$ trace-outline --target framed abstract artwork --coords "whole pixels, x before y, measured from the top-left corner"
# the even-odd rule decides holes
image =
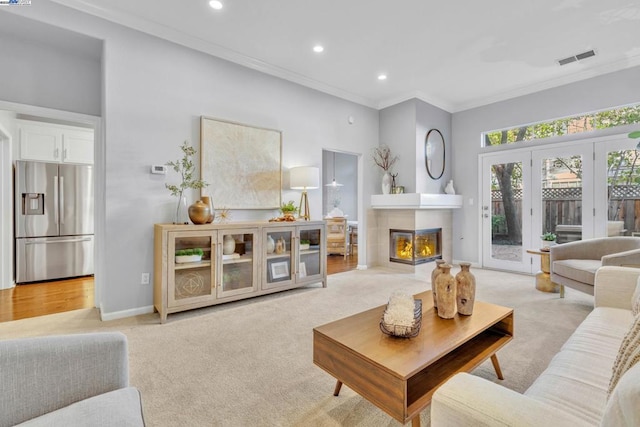
[[[201,178],[210,185],[201,191],[204,193],[212,195],[214,206],[232,209],[275,209],[281,206],[282,171],[281,167],[282,145],[282,131],[262,128],[201,116]]]

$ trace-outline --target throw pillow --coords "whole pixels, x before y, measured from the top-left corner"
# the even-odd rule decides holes
[[[636,287],[634,293],[632,297],[632,308],[631,308],[633,316],[638,316],[639,313],[640,315],[640,277],[639,275]]]
[[[610,397],[620,379],[624,374],[640,360],[640,316],[635,316],[630,329],[627,333],[622,342],[614,364],[612,376],[610,382],[607,396]]]

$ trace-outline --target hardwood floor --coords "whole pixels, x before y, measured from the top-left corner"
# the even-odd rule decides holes
[[[333,274],[352,270],[357,267],[357,255],[347,255],[346,259],[341,255],[336,254],[332,254],[327,256],[327,274],[329,275]]]
[[[0,322],[4,322],[85,308],[94,308],[94,277],[86,277],[16,286],[11,289],[0,290]]]
[[[94,308],[94,280],[92,276],[72,279],[23,285],[19,285],[11,289],[0,290],[0,322],[4,322],[85,308]],[[327,274],[333,274],[352,270],[357,267],[357,255],[349,255],[345,258],[341,255],[327,255]]]

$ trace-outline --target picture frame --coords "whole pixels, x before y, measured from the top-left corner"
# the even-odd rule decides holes
[[[289,273],[289,261],[282,261],[278,262],[272,262],[269,269],[270,277],[270,281],[274,281],[285,280],[290,278]]]
[[[302,278],[306,277],[307,276],[306,263],[304,262],[300,262],[299,267],[299,277]]]
[[[200,172],[201,179],[210,185],[200,191],[204,194],[210,194],[213,188],[215,196],[213,202],[216,206],[232,209],[278,209],[281,205],[282,173],[282,131],[257,127],[239,123],[201,116]]]

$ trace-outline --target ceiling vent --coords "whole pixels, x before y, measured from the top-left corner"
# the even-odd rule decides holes
[[[595,54],[594,50],[590,50],[573,56],[558,60],[559,65],[561,66],[566,65],[570,63],[585,59],[591,57],[595,56]]]

